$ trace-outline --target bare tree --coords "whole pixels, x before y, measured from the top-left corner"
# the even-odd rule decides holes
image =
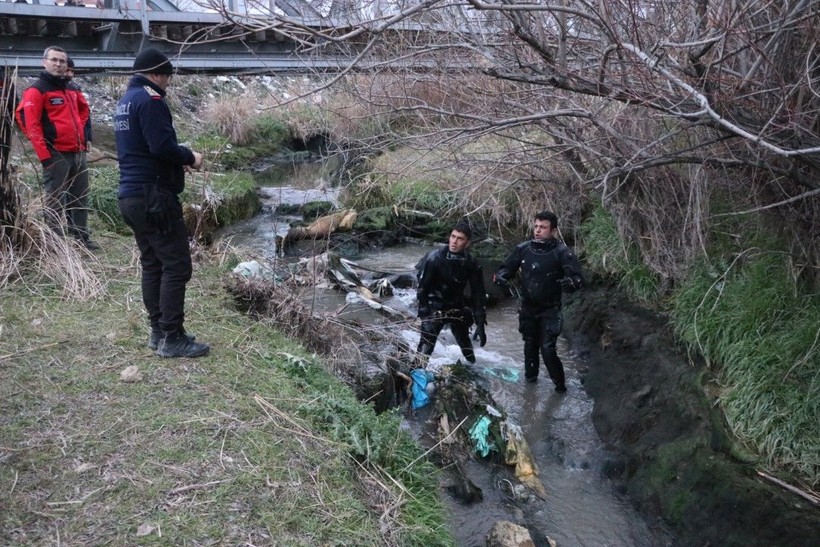
[[[300,24],[298,19],[267,14],[257,21],[300,40],[306,52],[345,48],[353,60],[349,71],[335,79],[339,82],[355,71],[366,71],[377,85],[361,86],[360,98],[370,103],[372,112],[413,119],[414,131],[399,135],[433,147],[449,146],[456,158],[477,137],[490,134],[506,142],[506,152],[491,158],[497,167],[506,169],[512,183],[577,180],[582,191],[598,199],[618,217],[621,233],[642,247],[647,263],[663,277],[674,277],[703,243],[708,224],[708,194],[720,187],[731,197],[743,196],[733,214],[754,208],[777,211],[793,227],[794,253],[801,265],[816,269],[820,246],[811,235],[818,232],[820,181],[820,62],[815,37],[820,26],[820,0],[783,0],[763,3],[740,0],[564,0],[523,2],[514,0],[423,0],[415,2],[365,0],[357,3],[318,1],[309,4],[332,24],[321,29]]]

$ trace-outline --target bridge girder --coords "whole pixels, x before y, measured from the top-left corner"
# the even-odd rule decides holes
[[[164,11],[161,2],[170,0],[148,0],[161,9],[130,9],[120,0],[104,0],[108,4],[120,8],[77,7],[0,2],[0,64],[14,66],[23,74],[39,72],[42,68],[42,53],[47,46],[57,44],[66,49],[78,62],[78,72],[129,72],[135,55],[149,44],[172,56],[183,56],[175,64],[184,72],[311,72],[317,70],[338,71],[350,64],[354,55],[331,40],[323,41],[320,36],[326,31],[346,27],[345,23],[318,12],[343,5],[331,0],[319,0],[315,3],[304,0],[267,0],[278,5],[286,5],[292,16],[269,15],[270,24],[259,25],[264,18],[247,16],[247,21],[233,11],[229,21],[217,12],[186,12],[178,10]],[[313,29],[298,37],[291,36],[295,19],[298,28]],[[404,29],[413,32],[430,32],[429,27]],[[299,53],[310,49],[310,56]]]
[[[323,16],[308,2],[305,0],[274,0],[274,5],[283,11],[284,14],[290,17],[307,17],[319,19]]]

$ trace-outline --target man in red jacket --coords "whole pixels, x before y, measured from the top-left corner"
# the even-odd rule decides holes
[[[44,53],[43,63],[44,69],[35,83],[24,92],[16,112],[18,124],[32,144],[35,152],[43,167],[43,178],[46,222],[57,233],[63,234],[63,218],[67,220],[68,233],[91,250],[100,248],[90,239],[87,223],[88,211],[87,206],[89,185],[85,154],[87,149],[86,128],[90,115],[87,101],[78,99],[79,91],[69,88],[65,75],[68,61],[66,50],[56,46],[49,46]]]

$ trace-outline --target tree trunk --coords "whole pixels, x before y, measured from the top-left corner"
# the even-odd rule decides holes
[[[15,228],[17,224],[20,207],[19,197],[13,185],[8,168],[11,150],[12,137],[13,133],[12,128],[14,112],[16,101],[13,79],[5,67],[0,67],[0,77],[2,77],[2,87],[0,87],[0,125],[0,249],[6,245],[15,243]]]

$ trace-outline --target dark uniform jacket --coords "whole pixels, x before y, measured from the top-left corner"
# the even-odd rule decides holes
[[[424,315],[426,310],[430,313],[437,311],[459,310],[469,307],[477,324],[483,325],[486,321],[486,311],[485,306],[486,296],[481,265],[468,253],[451,253],[446,246],[427,253],[417,266],[418,274],[418,283],[417,294],[420,316]],[[464,291],[469,284],[470,304],[466,306]]]
[[[171,113],[165,101],[165,92],[145,77],[139,74],[132,76],[125,94],[117,105],[114,122],[115,138],[120,171],[119,198],[144,196],[143,184],[158,184],[162,190],[178,195],[184,188],[184,165],[193,165],[195,159],[192,150],[178,144]]]
[[[31,142],[40,162],[50,159],[52,155],[51,150],[74,153],[86,150],[86,125],[90,123],[90,112],[86,100],[79,101],[78,97],[79,93],[67,87],[67,82],[64,77],[54,76],[43,70],[36,82],[24,92],[16,111],[17,124]]]
[[[545,309],[561,306],[562,287],[558,280],[567,277],[570,281],[569,290],[575,290],[581,287],[584,281],[580,264],[574,252],[563,243],[555,239],[543,240],[531,240],[519,244],[502,264],[496,273],[496,278],[509,281],[516,273],[520,273],[520,289],[523,307]]]

